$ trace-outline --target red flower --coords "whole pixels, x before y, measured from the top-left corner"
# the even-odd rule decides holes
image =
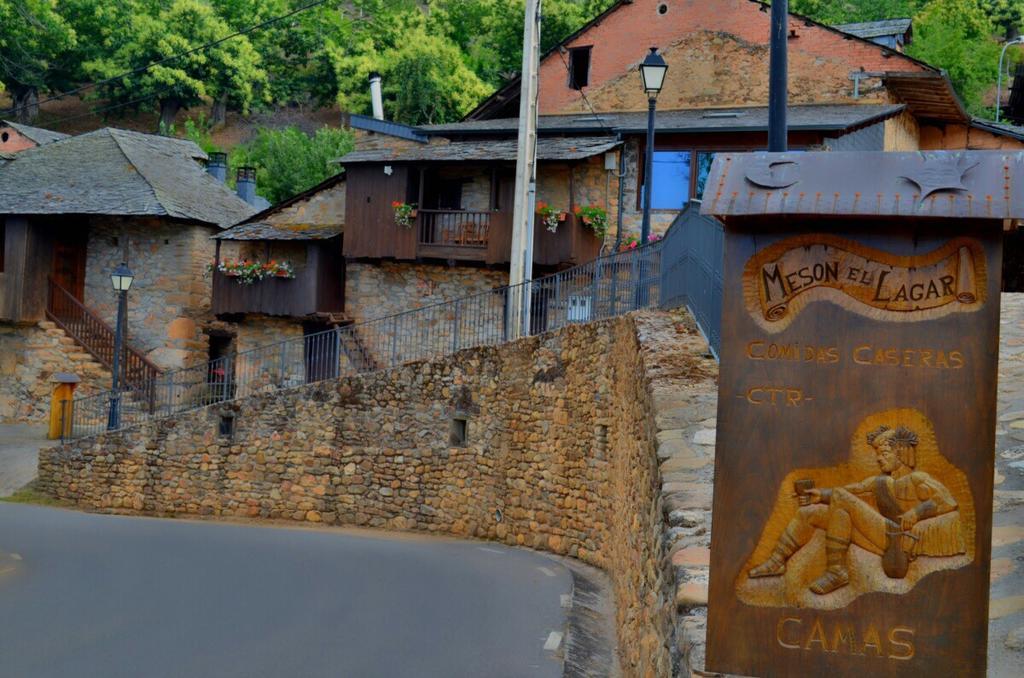
[[[399,201],[393,201],[392,203],[392,207],[395,208],[397,208],[403,205],[403,203]]]

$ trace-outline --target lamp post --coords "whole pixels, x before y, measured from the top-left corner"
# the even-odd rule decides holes
[[[111,280],[115,291],[118,295],[118,304],[115,334],[115,341],[112,365],[112,392],[107,426],[108,430],[116,430],[120,424],[121,357],[123,351],[124,335],[126,320],[127,293],[133,282],[135,276],[123,261],[111,274]]]
[[[999,62],[997,81],[997,93],[995,119],[997,123],[1000,121],[1001,104],[1001,84],[1003,73],[1003,66],[1006,50],[1011,46],[1017,44],[1024,45],[1024,36],[1021,36],[1005,43],[1001,51]]]
[[[648,241],[650,233],[650,213],[652,201],[653,185],[653,159],[655,132],[656,99],[662,88],[668,67],[665,61],[657,52],[657,47],[651,47],[649,53],[639,67],[643,84],[644,90],[648,97],[648,124],[645,155],[645,182],[643,216],[641,234],[641,246],[645,245]]]

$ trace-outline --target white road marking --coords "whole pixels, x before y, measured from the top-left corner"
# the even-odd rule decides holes
[[[484,551],[497,554],[503,554],[504,552],[500,550],[492,548],[486,547],[478,547],[478,549]]]
[[[11,552],[10,557],[15,560],[20,561],[22,560],[22,556],[16,553],[12,553]]]
[[[555,572],[548,568],[541,566],[539,566],[536,568],[549,577],[553,577],[557,576]]]
[[[560,604],[562,608],[569,608],[572,606],[572,602],[571,595],[567,594],[560,594]]]
[[[0,575],[6,574],[6,573],[14,571],[15,568],[12,566],[8,566],[8,567],[1,569],[0,570]]]
[[[555,650],[560,646],[563,636],[562,632],[551,631],[544,645],[544,650],[549,651]]]

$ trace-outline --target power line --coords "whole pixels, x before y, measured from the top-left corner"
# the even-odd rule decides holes
[[[598,114],[581,87],[577,90],[583,101],[588,107],[593,118],[607,133],[614,134],[614,130],[605,123],[604,119]],[[572,72],[570,67],[566,60],[562,50],[560,47],[556,50],[567,72],[571,76]]]
[[[6,116],[37,106],[91,89],[115,82],[124,78],[144,72],[155,66],[161,65],[217,46],[229,40],[248,34],[289,18],[305,11],[338,0],[314,0],[285,14],[242,29],[216,40],[176,54],[165,57],[138,68],[97,82],[89,83],[60,94],[37,102],[31,105],[12,108],[0,114]]]
[[[82,118],[89,117],[111,110],[139,103],[156,98],[169,91],[171,88],[166,88],[135,99],[106,106],[92,109],[87,112],[74,115],[47,122],[48,127],[55,127],[65,122]]]

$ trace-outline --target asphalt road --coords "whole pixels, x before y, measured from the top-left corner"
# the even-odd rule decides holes
[[[311,530],[94,515],[59,509],[0,503],[0,674],[3,678],[94,677],[361,677],[561,676],[560,650],[550,650],[553,632],[565,632],[566,615],[559,596],[571,593],[571,574],[555,561],[530,552],[486,544],[338,530]]]

